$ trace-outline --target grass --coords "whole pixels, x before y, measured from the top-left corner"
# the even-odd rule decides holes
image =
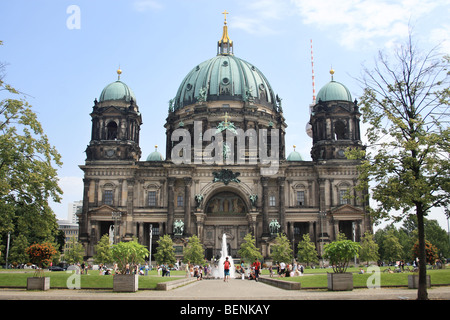
[[[26,287],[27,283],[27,277],[34,277],[34,270],[28,270],[27,271],[21,270],[7,271],[4,270],[0,272],[0,287]],[[99,275],[98,271],[89,271],[88,274],[80,275],[80,284],[82,289],[96,288],[113,289],[113,275]],[[139,289],[155,289],[158,283],[179,279],[179,277],[174,277],[172,276],[183,275],[184,277],[185,272],[177,271],[171,273],[172,277],[165,277],[157,276],[156,271],[151,271],[149,276],[139,276]],[[73,273],[59,271],[57,272],[45,272],[45,276],[50,278],[50,284],[52,288],[67,288],[67,282]]]
[[[303,288],[327,288],[327,273],[331,273],[333,269],[305,269],[305,273],[303,276],[278,278],[277,274],[274,278],[289,281],[301,282]],[[2,270],[0,273],[0,287],[26,287],[28,277],[34,276],[34,270]],[[89,271],[88,275],[80,275],[80,283],[82,289],[97,288],[112,289],[113,285],[113,276],[98,275],[98,271]],[[158,276],[156,270],[149,271],[149,276],[139,276],[139,289],[155,289],[158,282],[162,282],[175,280],[185,276],[185,271],[171,271],[171,277],[164,277]],[[408,286],[408,275],[412,274],[411,272],[395,273],[380,272],[380,284],[382,287],[399,286]],[[427,270],[427,274],[431,276],[431,281],[432,285],[450,285],[450,268],[438,270]],[[67,288],[67,280],[73,273],[61,272],[46,272],[45,275],[51,278],[51,288]],[[359,268],[350,268],[346,271],[353,273],[354,287],[367,287],[367,279],[374,274],[368,273],[362,274],[358,274]],[[269,271],[265,269],[262,272],[263,275],[269,275]]]
[[[303,276],[278,278],[278,275],[274,278],[289,281],[301,282],[303,288],[316,288],[327,287],[327,272],[332,274],[332,269],[308,269]],[[414,274],[410,272],[396,273],[379,272],[379,273],[380,277],[380,284],[382,287],[403,286],[408,286],[408,275]],[[450,285],[450,268],[446,269],[436,270],[427,270],[427,275],[430,275],[432,285]],[[374,273],[370,273],[358,274],[359,269],[349,268],[348,272],[353,272],[353,281],[354,287],[367,287],[367,281],[369,277],[374,276]],[[368,283],[371,284],[372,280]]]

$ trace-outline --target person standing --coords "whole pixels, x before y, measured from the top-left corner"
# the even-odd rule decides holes
[[[258,281],[261,265],[261,263],[257,260],[259,259],[255,258],[255,261],[252,266],[254,267],[255,273],[255,281]]]
[[[228,282],[230,274],[230,263],[228,259],[228,257],[226,257],[226,260],[224,262],[224,282]]]

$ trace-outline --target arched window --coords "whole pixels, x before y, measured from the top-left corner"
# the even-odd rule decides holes
[[[116,122],[114,121],[112,121],[108,123],[107,128],[107,140],[116,140],[117,138],[118,127]]]
[[[211,198],[208,202],[206,206],[206,212],[210,214],[245,214],[247,211],[246,206],[244,202],[241,197],[236,194],[232,192],[220,192]]]
[[[335,136],[336,140],[346,139],[346,126],[344,122],[339,120],[335,123]]]
[[[109,184],[105,184],[103,188],[103,204],[108,205],[113,205],[114,203],[114,187],[113,185],[108,183]]]

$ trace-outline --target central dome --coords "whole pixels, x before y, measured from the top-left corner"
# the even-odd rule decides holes
[[[177,110],[186,106],[197,103],[222,100],[250,102],[267,106],[276,109],[277,102],[270,84],[260,70],[250,63],[234,56],[233,52],[233,44],[228,35],[228,29],[226,19],[225,19],[222,38],[218,42],[218,48],[217,56],[201,63],[189,72],[182,82],[173,101],[173,109]]]
[[[174,101],[174,109],[176,110],[197,102],[204,101],[230,100],[245,101],[251,101],[268,106],[275,107],[275,99],[273,91],[269,83],[260,70],[248,62],[229,54],[225,55],[220,54],[215,57],[201,63],[189,72],[182,82],[179,88]]]

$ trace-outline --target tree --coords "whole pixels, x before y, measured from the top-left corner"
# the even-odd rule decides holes
[[[359,252],[359,256],[361,261],[366,261],[368,265],[369,261],[373,261],[377,262],[379,259],[379,253],[378,251],[379,247],[377,243],[375,243],[373,234],[372,234],[368,231],[367,231],[362,238],[361,244],[361,248]]]
[[[48,203],[49,197],[59,203],[62,191],[58,185],[57,171],[54,166],[62,166],[61,157],[55,148],[50,143],[41,125],[31,107],[25,100],[25,96],[4,81],[4,73],[5,65],[0,63],[0,92],[3,96],[0,102],[0,234],[10,232],[15,235],[26,234],[29,243],[35,242],[53,241],[57,230],[56,218]],[[19,227],[29,225],[29,229]]]
[[[432,264],[433,266],[438,258],[438,251],[436,247],[430,242],[426,240],[425,240],[426,260],[419,260],[419,265],[421,264],[420,261],[426,261],[426,263]],[[412,250],[412,254],[413,258],[414,258],[418,257],[419,251],[419,246],[417,241],[413,246]]]
[[[247,233],[245,237],[244,238],[244,242],[242,243],[238,252],[238,255],[248,262],[251,263],[256,259],[262,259],[262,255],[260,251],[261,250],[256,247],[256,240],[254,236],[250,233]]]
[[[384,259],[391,262],[398,260],[402,258],[403,247],[399,242],[398,238],[395,236],[393,231],[389,231],[384,240],[382,245],[384,249],[384,254],[383,259]]]
[[[338,240],[325,245],[324,248],[324,258],[328,259],[335,273],[345,273],[348,267],[349,263],[355,256],[358,257],[358,252],[361,247],[359,243],[348,240]]]
[[[95,251],[96,251],[95,255],[93,256],[94,260],[95,263],[100,264],[104,264],[111,263],[113,262],[111,250],[111,246],[109,236],[108,234],[104,234],[98,243],[95,247]]]
[[[112,246],[111,253],[114,262],[116,262],[120,273],[125,275],[128,271],[131,273],[138,264],[145,262],[145,258],[149,256],[149,252],[147,248],[139,243],[135,240],[127,242],[120,242]]]
[[[29,257],[27,253],[26,255],[26,250],[29,246],[29,243],[24,235],[18,235],[14,240],[11,247],[10,252],[10,256],[9,261],[12,261],[13,265],[15,263],[20,264],[29,262]]]
[[[64,258],[67,263],[72,264],[78,263],[83,261],[83,257],[84,251],[82,244],[77,241],[75,237],[72,237],[70,244],[69,242],[69,247],[64,255]]]
[[[318,263],[318,255],[316,250],[315,245],[312,241],[311,243],[310,237],[308,233],[307,233],[303,235],[303,240],[299,242],[298,247],[297,260],[300,262],[305,262],[308,266],[309,264],[310,263]]]
[[[271,246],[272,254],[271,252],[271,257],[272,257],[274,261],[281,262],[289,262],[293,260],[293,250],[290,243],[289,239],[283,234],[278,234],[276,239],[275,240],[275,244]]]
[[[377,206],[370,211],[376,219],[388,218],[397,221],[413,213],[417,218],[420,254],[418,259],[425,260],[425,247],[424,218],[432,207],[448,208],[450,198],[450,129],[448,125],[450,88],[448,68],[450,60],[449,56],[443,57],[437,53],[437,48],[431,50],[425,54],[421,54],[414,44],[410,32],[407,43],[396,48],[392,57],[380,52],[373,69],[364,68],[364,75],[361,82],[365,90],[360,103],[364,123],[370,124],[367,130],[368,145],[366,150],[353,150],[346,152],[349,159],[361,159],[359,191],[367,190],[372,183],[371,195]],[[426,269],[422,263],[419,272],[418,299],[427,299],[426,278]]]
[[[173,246],[173,242],[170,236],[166,234],[157,241],[158,245],[156,254],[155,255],[155,259],[158,264],[172,264],[176,263],[175,250]]]
[[[189,238],[187,246],[183,249],[183,259],[185,263],[189,262],[200,265],[204,263],[205,261],[204,254],[204,250],[202,245],[200,242],[199,238],[195,235],[193,235],[193,236]]]
[[[45,242],[40,244],[39,243],[35,243],[30,246],[26,249],[26,253],[29,255],[30,261],[38,266],[38,270],[36,270],[36,274],[42,277],[43,275],[43,267],[48,267],[52,261],[53,256],[58,253],[57,251],[52,243]]]

